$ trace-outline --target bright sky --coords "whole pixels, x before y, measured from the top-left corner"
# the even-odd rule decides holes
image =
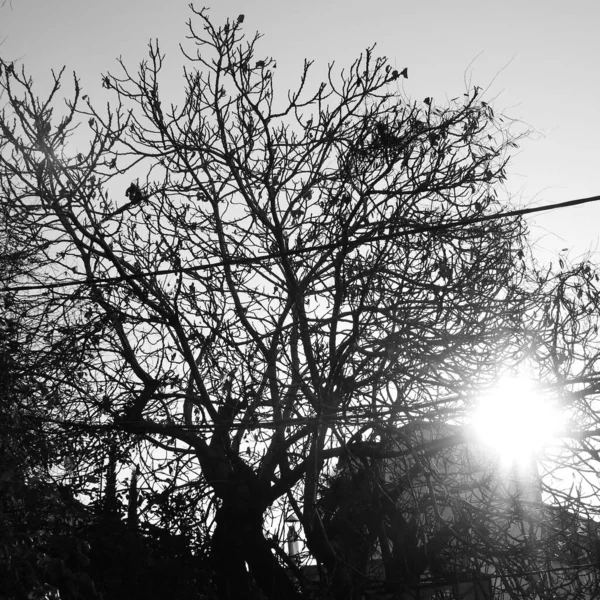
[[[600,181],[596,175],[600,134],[600,73],[598,69],[600,5],[596,0],[503,0],[430,0],[426,2],[399,0],[214,0],[211,15],[216,23],[244,12],[246,31],[265,33],[258,50],[277,59],[279,92],[285,92],[298,79],[304,57],[315,61],[318,73],[333,59],[340,67],[349,65],[367,46],[377,42],[377,50],[399,68],[408,67],[409,79],[403,83],[406,94],[417,100],[430,95],[439,103],[465,92],[465,79],[486,89],[491,83],[487,96],[497,110],[528,123],[538,133],[522,145],[509,170],[509,190],[526,202],[541,204],[600,194]],[[110,71],[117,73],[116,58],[121,55],[133,71],[145,56],[148,39],[158,37],[167,56],[167,83],[176,87],[182,63],[177,43],[188,33],[185,23],[191,15],[187,1],[141,0],[8,0],[0,12],[0,52],[6,60],[22,59],[37,83],[48,85],[50,68],[76,70],[90,99],[106,100],[99,73]],[[531,235],[545,250],[571,249],[571,258],[600,248],[596,223],[600,221],[600,203],[590,206],[565,209],[537,218]]]

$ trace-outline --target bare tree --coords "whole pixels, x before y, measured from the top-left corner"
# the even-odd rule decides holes
[[[587,400],[595,385],[568,387],[570,381],[586,382],[596,363],[594,320],[598,297],[591,266],[565,267],[558,273],[537,270],[528,259],[525,224],[519,219],[485,219],[504,208],[497,195],[513,141],[504,117],[495,115],[476,87],[446,106],[407,100],[397,85],[408,71],[397,72],[370,48],[344,72],[330,66],[326,82],[309,92],[307,62],[296,89],[283,98],[274,95],[275,60],[258,54],[257,40],[243,34],[243,15],[217,28],[201,10],[189,24],[192,53],[185,51],[184,97],[179,106],[163,104],[159,82],[164,57],[155,43],[136,74],[104,75],[103,86],[114,93],[115,104],[101,113],[78,87],[62,111],[55,102],[60,76],[45,101],[38,100],[24,71],[3,63],[2,83],[8,106],[0,117],[3,192],[25,223],[36,219],[52,242],[52,265],[44,274],[67,319],[81,319],[81,334],[72,346],[86,349],[80,377],[63,404],[70,423],[95,431],[118,429],[136,441],[141,479],[157,493],[183,488],[194,495],[206,518],[216,588],[221,598],[249,598],[257,585],[268,598],[298,598],[310,593],[304,571],[287,555],[282,525],[290,514],[298,519],[309,558],[324,569],[332,597],[355,595],[351,561],[327,527],[323,501],[338,458],[358,451],[368,458],[387,456],[387,448],[358,438],[400,432],[405,425],[442,419],[454,423],[469,407],[476,390],[494,380],[500,370],[533,359],[542,380],[564,393],[595,422],[594,406]],[[77,122],[90,133],[87,149],[74,150],[70,139]],[[574,441],[577,453],[587,432]]]

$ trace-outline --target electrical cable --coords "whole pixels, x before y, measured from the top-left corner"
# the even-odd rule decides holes
[[[365,244],[380,241],[387,241],[414,234],[443,231],[454,228],[493,221],[505,218],[517,217],[542,212],[566,208],[600,201],[600,194],[590,197],[582,198],[551,204],[500,212],[488,215],[483,215],[473,218],[466,218],[444,223],[413,226],[400,231],[374,236],[364,236],[354,240],[340,241],[308,247],[294,249],[283,252],[276,252],[250,257],[228,259],[206,264],[176,269],[161,269],[113,277],[76,279],[48,284],[14,286],[4,287],[3,292],[15,292],[39,290],[47,290],[82,285],[117,283],[157,276],[185,274],[202,271],[206,271],[224,266],[247,265],[289,256],[295,256],[337,249],[343,247],[351,249],[359,247]]]

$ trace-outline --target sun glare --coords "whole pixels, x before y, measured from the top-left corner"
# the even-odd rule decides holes
[[[553,441],[561,428],[563,418],[549,396],[537,389],[533,381],[525,377],[507,377],[500,380],[497,386],[482,397],[473,415],[472,424],[479,438],[483,443],[492,447],[499,455],[504,464],[525,463],[531,461],[531,457]]]

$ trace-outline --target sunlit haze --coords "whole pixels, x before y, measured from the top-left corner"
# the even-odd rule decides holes
[[[552,442],[561,429],[562,415],[552,402],[552,398],[540,391],[532,380],[525,377],[505,377],[499,381],[498,385],[481,397],[472,419],[472,424],[476,431],[478,437],[483,443],[492,447],[499,455],[502,462],[506,464],[524,464],[530,461],[533,455]]]

